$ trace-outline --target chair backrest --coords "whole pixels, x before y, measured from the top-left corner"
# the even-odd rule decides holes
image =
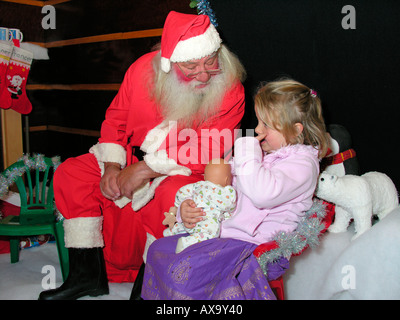
[[[53,159],[41,156],[27,157],[27,156],[6,168],[2,174],[5,178],[13,180],[17,186],[21,202],[21,208],[19,222],[21,224],[36,224],[49,223],[55,221],[54,210],[53,178],[55,167]]]

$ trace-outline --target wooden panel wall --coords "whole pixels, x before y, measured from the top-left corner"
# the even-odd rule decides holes
[[[19,27],[24,34],[24,41],[33,42],[48,48],[50,60],[34,60],[28,77],[27,93],[34,109],[28,117],[30,130],[29,137],[30,153],[39,152],[50,156],[59,155],[64,159],[86,153],[91,146],[97,142],[100,128],[107,108],[116,94],[127,68],[139,57],[150,50],[159,40],[167,13],[172,10],[189,13],[196,13],[189,6],[190,0],[157,0],[151,1],[137,0],[133,1],[119,0],[78,0],[38,1],[11,0],[0,2],[0,25]],[[41,21],[45,15],[41,13],[41,5],[52,4],[56,10],[56,29],[42,30]],[[3,11],[7,13],[3,18]]]

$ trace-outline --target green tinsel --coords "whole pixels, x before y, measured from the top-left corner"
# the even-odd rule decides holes
[[[257,259],[265,275],[267,275],[268,270],[267,269],[268,263],[272,263],[283,257],[289,259],[293,254],[297,254],[301,252],[309,246],[315,248],[319,243],[319,237],[322,230],[326,227],[322,221],[326,214],[326,207],[322,200],[315,198],[312,207],[308,210],[300,221],[296,230],[292,232],[278,232],[271,241],[274,241],[278,244],[278,248],[266,252]]]

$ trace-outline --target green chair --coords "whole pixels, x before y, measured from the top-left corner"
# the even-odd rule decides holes
[[[68,251],[65,247],[64,238],[63,220],[56,221],[53,187],[53,177],[58,161],[39,155],[32,157],[26,156],[10,166],[1,173],[0,180],[2,186],[8,185],[9,187],[14,181],[17,186],[21,202],[21,207],[19,216],[8,216],[0,221],[0,235],[10,237],[10,247],[11,263],[15,263],[19,261],[19,248],[20,238],[24,236],[28,236],[50,234],[54,235],[56,242],[63,279],[65,281],[67,277],[69,269],[68,258]]]

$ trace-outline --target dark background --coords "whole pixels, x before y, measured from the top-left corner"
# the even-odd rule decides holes
[[[354,1],[326,0],[254,0],[250,1],[230,0],[220,0],[211,2],[218,19],[220,31],[225,41],[237,54],[244,64],[248,73],[248,78],[245,84],[247,96],[247,110],[243,126],[251,128],[256,126],[252,97],[260,81],[270,81],[283,76],[291,77],[315,89],[322,100],[326,123],[336,123],[344,125],[351,134],[362,172],[379,171],[388,174],[400,189],[400,171],[396,147],[399,137],[399,111],[400,41],[400,2],[387,0],[381,1],[372,0]],[[341,13],[344,5],[352,5],[356,11],[356,30],[343,30],[342,19],[347,15]]]
[[[330,0],[216,0],[210,1],[219,25],[218,29],[224,41],[239,57],[245,66],[248,74],[245,84],[247,105],[242,127],[251,129],[256,125],[253,107],[253,95],[260,81],[270,81],[283,76],[291,77],[315,89],[322,100],[326,123],[340,123],[350,131],[362,172],[379,171],[388,174],[400,189],[400,171],[395,148],[399,137],[398,120],[399,116],[398,85],[399,72],[400,2],[392,0],[379,1],[375,0],[350,1]],[[56,30],[42,30],[41,25],[41,8],[0,1],[0,26],[21,28],[26,41],[48,42],[94,35],[158,28],[162,28],[165,18],[170,10],[191,13],[196,13],[189,6],[190,0],[123,1],[119,0],[74,0],[55,5],[57,17]],[[132,62],[159,41],[159,37],[122,40],[67,46],[49,49],[50,60],[34,60],[27,84],[45,84],[120,83],[126,70]],[[106,109],[117,92],[111,90],[97,91],[29,90],[28,94],[34,109],[28,117],[30,126],[53,125],[82,129],[99,130]],[[43,130],[30,133],[30,152],[40,152],[50,156],[61,155],[62,159],[84,153],[97,141],[97,137]],[[344,5],[353,5],[356,11],[356,29],[343,29],[341,23],[346,14],[341,13]]]
[[[247,98],[247,110],[243,126],[252,128],[256,125],[254,112],[251,112],[253,93],[260,81],[269,81],[284,76],[289,76],[315,89],[322,100],[326,123],[338,123],[343,125],[350,131],[362,172],[373,171],[380,171],[389,175],[400,188],[400,171],[396,148],[399,135],[399,98],[400,18],[400,3],[396,1],[377,1],[373,0],[353,1],[327,0],[322,1],[302,0],[269,1],[261,0],[244,1],[236,0],[219,0],[212,3],[219,23],[219,28],[226,42],[238,55],[244,64],[248,73],[246,84]],[[341,14],[343,6],[351,4],[356,9],[356,30],[344,30],[341,23],[346,14]]]

